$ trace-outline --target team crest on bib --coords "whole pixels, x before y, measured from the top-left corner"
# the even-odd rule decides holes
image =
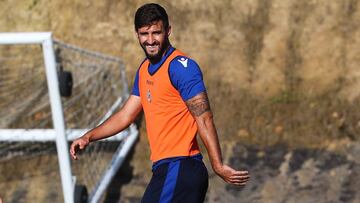
[[[149,89],[147,92],[147,99],[150,104],[152,99],[151,97],[151,93]]]

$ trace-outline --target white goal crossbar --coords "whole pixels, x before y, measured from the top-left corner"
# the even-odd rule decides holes
[[[34,142],[43,142],[56,141],[56,131],[53,129],[0,129],[0,141],[21,142],[25,142],[29,141]],[[65,132],[67,141],[72,141],[89,131],[91,129],[66,129]],[[123,131],[119,133],[106,139],[99,140],[100,142],[103,141],[122,141],[125,137],[129,136],[129,131]]]

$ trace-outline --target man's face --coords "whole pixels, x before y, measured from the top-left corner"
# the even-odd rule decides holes
[[[157,21],[150,25],[141,27],[137,30],[137,34],[139,41],[140,44],[144,51],[146,55],[150,60],[154,59],[155,60],[161,58],[161,57],[165,51],[169,44],[169,42],[168,38],[170,34],[171,29],[170,25],[167,31],[165,28],[162,21],[160,20],[161,21]]]

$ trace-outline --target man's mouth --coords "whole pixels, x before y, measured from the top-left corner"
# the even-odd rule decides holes
[[[149,52],[153,52],[158,50],[159,46],[160,45],[146,45],[146,47]]]

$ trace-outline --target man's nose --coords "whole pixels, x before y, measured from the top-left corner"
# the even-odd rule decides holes
[[[155,40],[154,39],[153,35],[150,34],[148,37],[147,42],[149,44],[153,44]]]

